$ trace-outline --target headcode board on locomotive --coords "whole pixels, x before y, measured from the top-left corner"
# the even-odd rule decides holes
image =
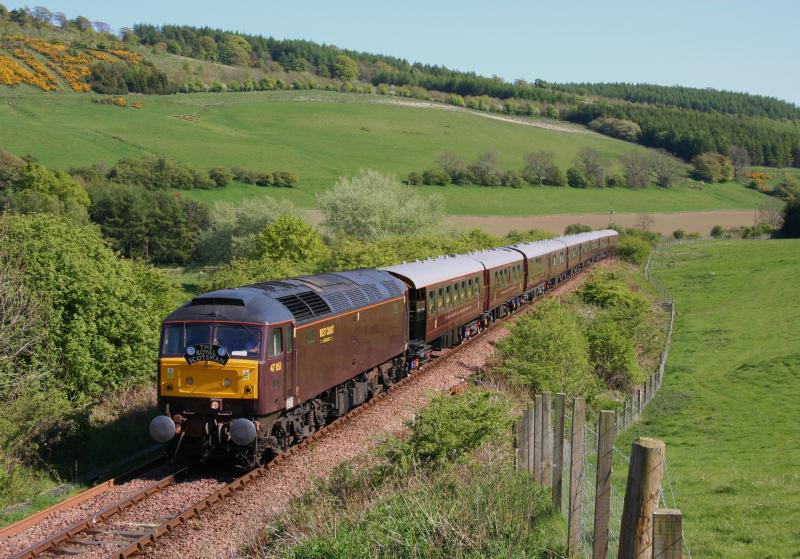
[[[163,322],[158,368],[159,415],[150,424],[151,437],[164,444],[168,453],[203,460],[220,456],[249,467],[260,464],[410,374],[432,356],[432,351],[461,343],[581,269],[615,252],[618,234],[610,229],[461,255],[454,255],[372,270],[368,269],[303,276],[216,291],[199,296],[169,315]]]

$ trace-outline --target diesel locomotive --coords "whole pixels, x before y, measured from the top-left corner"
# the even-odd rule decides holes
[[[434,351],[461,343],[587,266],[616,252],[618,234],[610,229],[465,254],[447,256],[386,267],[301,276],[201,294],[169,315],[163,322],[157,373],[159,414],[150,424],[151,437],[165,445],[167,453],[205,460],[219,456],[250,467],[263,463],[413,372],[429,359]]]

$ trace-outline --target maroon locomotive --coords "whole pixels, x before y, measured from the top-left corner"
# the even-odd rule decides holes
[[[405,377],[429,359],[433,350],[457,345],[586,266],[615,252],[618,233],[608,230],[396,265],[376,270],[368,269],[311,275],[210,292],[193,299],[164,319],[158,367],[159,407],[163,413],[152,420],[149,431],[155,440],[165,444],[169,453],[198,457],[227,456],[247,465],[259,464]]]

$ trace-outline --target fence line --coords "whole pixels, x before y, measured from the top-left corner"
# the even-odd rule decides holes
[[[569,527],[568,540],[568,554],[603,559],[617,557],[626,559],[633,554],[653,559],[686,556],[692,558],[683,530],[681,516],[669,471],[663,443],[654,439],[640,438],[633,443],[631,458],[616,446],[604,444],[599,422],[597,428],[585,423],[585,410],[582,398],[574,399],[569,413],[558,412],[552,422],[550,414],[552,394],[546,393],[534,397],[535,405],[527,405],[516,427],[517,466],[519,471],[527,471],[538,482],[553,489],[554,505],[559,507]],[[636,421],[662,384],[674,327],[676,312],[675,302],[650,274],[653,260],[650,256],[644,269],[645,277],[661,295],[661,303],[670,315],[663,349],[660,354],[658,366],[645,380],[642,386],[624,400],[620,409],[615,412],[601,412],[604,422],[603,433],[619,434]],[[618,487],[613,482],[611,471],[628,471],[627,487]],[[560,460],[561,476],[544,474],[559,466],[559,456],[564,458]],[[678,240],[662,244],[658,249],[686,242]],[[608,532],[601,536],[595,533],[595,525]],[[564,401],[564,395],[556,394],[555,401]],[[626,502],[626,492],[633,492]],[[554,485],[564,483],[563,490]]]

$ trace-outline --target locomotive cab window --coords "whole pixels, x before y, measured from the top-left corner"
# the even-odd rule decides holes
[[[282,329],[276,328],[270,332],[268,347],[268,353],[269,357],[274,357],[280,355],[283,351],[283,340]]]

